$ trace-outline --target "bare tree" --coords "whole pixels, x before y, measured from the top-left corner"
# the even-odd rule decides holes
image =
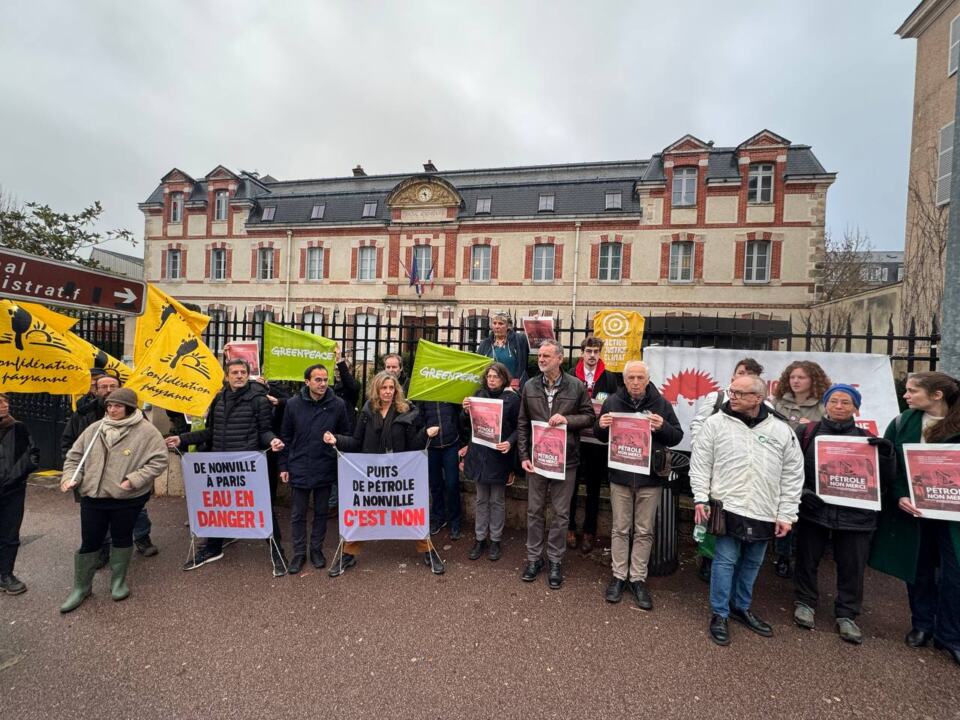
[[[868,235],[855,228],[847,227],[839,238],[829,231],[825,231],[825,251],[821,271],[820,302],[827,302],[855,294],[869,288],[866,271],[869,264],[869,252],[873,249]]]

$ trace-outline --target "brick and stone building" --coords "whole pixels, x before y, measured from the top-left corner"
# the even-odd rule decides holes
[[[817,293],[817,262],[823,251],[826,194],[836,175],[825,170],[811,150],[765,129],[734,147],[716,147],[687,134],[649,159],[443,172],[429,162],[413,174],[367,175],[359,166],[347,177],[289,181],[234,172],[220,165],[198,179],[174,168],[140,206],[145,216],[146,278],[167,292],[217,315],[238,307],[269,316],[339,311],[347,316],[391,312],[442,320],[452,314],[483,318],[491,309],[512,309],[521,314],[551,311],[582,319],[603,307],[630,307],[647,314],[711,313],[731,317],[755,312],[781,320],[809,305]],[[422,295],[408,280],[415,269],[422,283]]]

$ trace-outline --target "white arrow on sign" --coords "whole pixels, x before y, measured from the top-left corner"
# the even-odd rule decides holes
[[[125,304],[130,304],[137,300],[137,295],[129,288],[124,287],[122,292],[113,292],[114,297],[119,298]]]

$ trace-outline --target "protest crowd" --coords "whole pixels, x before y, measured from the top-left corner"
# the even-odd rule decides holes
[[[960,386],[955,378],[933,371],[915,373],[906,380],[906,409],[876,433],[856,422],[867,397],[860,385],[832,381],[821,366],[807,358],[788,362],[772,392],[757,358],[736,361],[728,384],[703,398],[686,428],[644,361],[627,358],[615,372],[603,364],[604,339],[588,334],[572,372],[564,371],[564,347],[553,338],[527,338],[503,312],[472,354],[421,342],[409,376],[398,353],[382,357],[362,399],[354,370],[331,340],[315,352],[267,353],[264,339],[264,368],[251,368],[251,358],[231,356],[223,364],[199,340],[203,315],[157,292],[156,304],[138,324],[134,371],[115,360],[96,370],[78,363],[84,385],[71,385],[76,407],[63,432],[62,492],[71,492],[79,507],[79,546],[75,553],[73,585],[59,612],[75,612],[90,597],[96,571],[109,565],[111,598],[119,602],[131,596],[128,577],[133,555],[156,556],[147,506],[156,480],[174,463],[190,464],[201,479],[202,510],[191,514],[191,535],[207,530],[182,570],[195,571],[223,559],[226,547],[239,537],[268,543],[273,575],[299,574],[307,562],[336,579],[349,573],[376,537],[413,540],[422,565],[438,576],[447,570],[431,539],[445,530],[452,542],[471,533],[470,560],[502,558],[507,488],[523,477],[526,482],[526,558],[519,581],[563,588],[566,553],[596,548],[601,487],[608,484],[611,510],[610,577],[602,599],[614,605],[626,597],[644,612],[656,608],[648,571],[661,490],[676,479],[677,445],[690,442],[689,477],[701,578],[710,584],[705,622],[714,643],[727,646],[734,636],[729,621],[767,638],[775,628],[751,609],[760,570],[771,545],[776,575],[795,585],[792,621],[801,629],[815,628],[819,605],[818,568],[828,547],[837,566],[833,626],[843,642],[863,643],[859,625],[867,566],[904,580],[911,616],[904,642],[915,649],[932,643],[960,664],[960,522],[954,514],[926,510],[956,474],[918,495],[911,485],[919,467],[932,476],[956,462],[946,447],[960,442]],[[11,416],[9,396],[0,394],[0,591],[19,596],[28,588],[14,573],[29,475],[39,467],[37,447],[25,425]],[[281,523],[273,509],[280,485],[290,487],[289,556],[282,546]],[[53,312],[31,305],[28,312],[79,354]],[[476,486],[473,530],[464,527],[461,475]],[[331,509],[338,516],[341,538],[328,562],[327,524]],[[429,351],[461,357],[462,365],[421,364]],[[244,475],[255,471],[265,476],[266,498],[256,498]],[[164,438],[153,421],[162,412],[173,428]],[[576,523],[580,483],[586,490],[582,525]],[[180,380],[177,367],[194,369],[197,382]],[[382,534],[392,522],[405,530],[399,535]],[[349,466],[355,477],[349,485],[341,475]],[[527,372],[531,352],[538,372]],[[270,372],[274,359],[285,369]]]

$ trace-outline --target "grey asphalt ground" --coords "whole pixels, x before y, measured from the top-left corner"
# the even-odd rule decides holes
[[[30,487],[17,574],[30,586],[26,595],[0,597],[0,717],[21,720],[32,718],[622,718],[960,718],[960,669],[942,651],[908,649],[901,640],[910,623],[903,584],[868,570],[863,647],[846,646],[835,634],[831,614],[833,564],[825,561],[820,580],[824,596],[816,632],[793,627],[791,585],[765,568],[756,588],[754,610],[775,625],[775,637],[766,640],[732,623],[733,645],[719,649],[708,640],[707,586],[696,578],[692,542],[684,546],[681,569],[672,576],[650,580],[656,610],[645,614],[627,600],[611,606],[601,598],[610,572],[598,558],[568,554],[566,582],[560,591],[549,591],[544,577],[529,585],[518,580],[525,554],[521,533],[509,533],[501,561],[469,560],[470,535],[451,543],[445,531],[435,538],[448,566],[444,577],[432,576],[409,543],[370,543],[355,568],[336,580],[309,566],[301,575],[273,579],[265,542],[240,542],[227,548],[225,559],[189,573],[180,571],[189,544],[183,499],[159,498],[148,502],[160,555],[147,559],[136,555],[130,573],[131,598],[118,604],[110,600],[107,569],[97,574],[93,597],[71,615],[57,613],[72,580],[72,554],[79,543],[78,510],[71,497],[49,488]],[[336,529],[331,523],[327,544],[330,557]]]

